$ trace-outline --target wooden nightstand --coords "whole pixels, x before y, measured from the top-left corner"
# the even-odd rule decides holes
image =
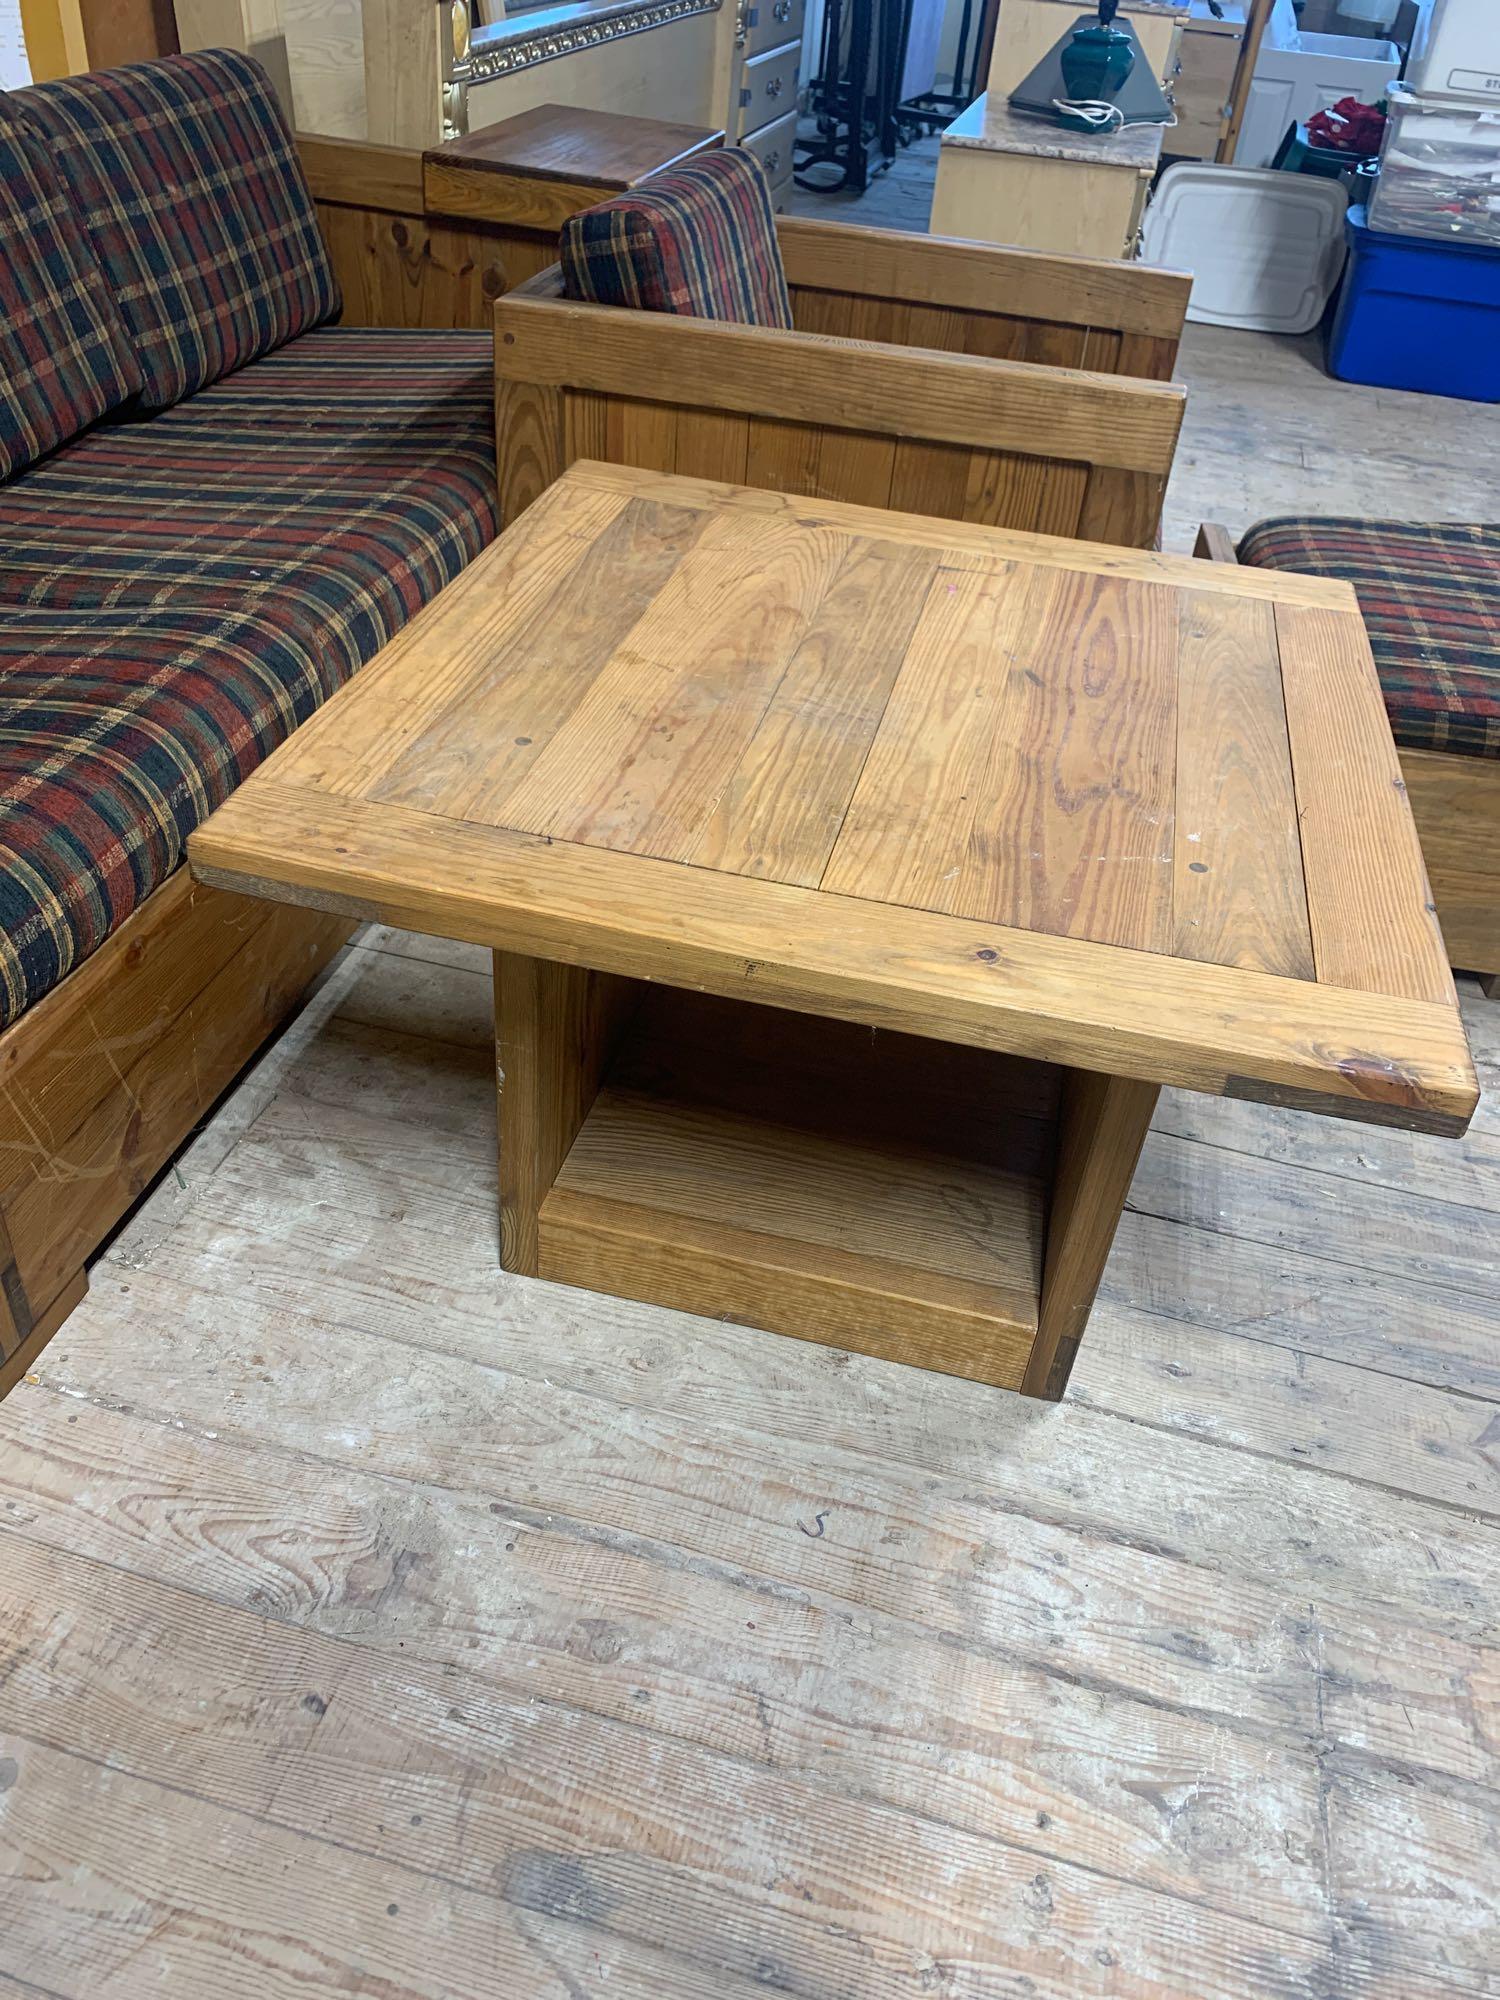
[[[520,282],[556,261],[558,232],[568,217],[723,142],[722,131],[548,103],[428,151],[423,156],[423,200],[426,213],[459,223],[501,225],[508,234],[502,249],[508,286]]]

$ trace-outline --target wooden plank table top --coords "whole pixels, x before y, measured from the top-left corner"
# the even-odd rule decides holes
[[[207,882],[576,965],[1140,1079],[1446,1132],[1466,1126],[1478,1089],[1366,638],[1351,589],[1341,584],[866,510],[585,462],[577,465],[192,836],[192,868]]]

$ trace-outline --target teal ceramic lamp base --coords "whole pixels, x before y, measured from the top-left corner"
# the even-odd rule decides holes
[[[1132,37],[1113,26],[1119,0],[1100,0],[1098,21],[1075,29],[1061,52],[1060,60],[1067,102],[1112,103],[1135,67],[1135,52]]]

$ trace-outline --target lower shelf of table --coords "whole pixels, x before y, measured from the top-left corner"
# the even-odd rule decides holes
[[[537,1217],[542,1277],[1019,1387],[1035,1339],[1059,1092],[1051,1066],[679,992],[648,991]]]

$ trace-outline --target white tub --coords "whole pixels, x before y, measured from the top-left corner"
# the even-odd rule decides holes
[[[1401,53],[1391,42],[1344,36],[1303,33],[1288,47],[1263,47],[1253,80],[1234,164],[1245,167],[1269,166],[1290,125],[1306,122],[1319,111],[1350,95],[1369,105],[1381,101],[1401,69]]]

